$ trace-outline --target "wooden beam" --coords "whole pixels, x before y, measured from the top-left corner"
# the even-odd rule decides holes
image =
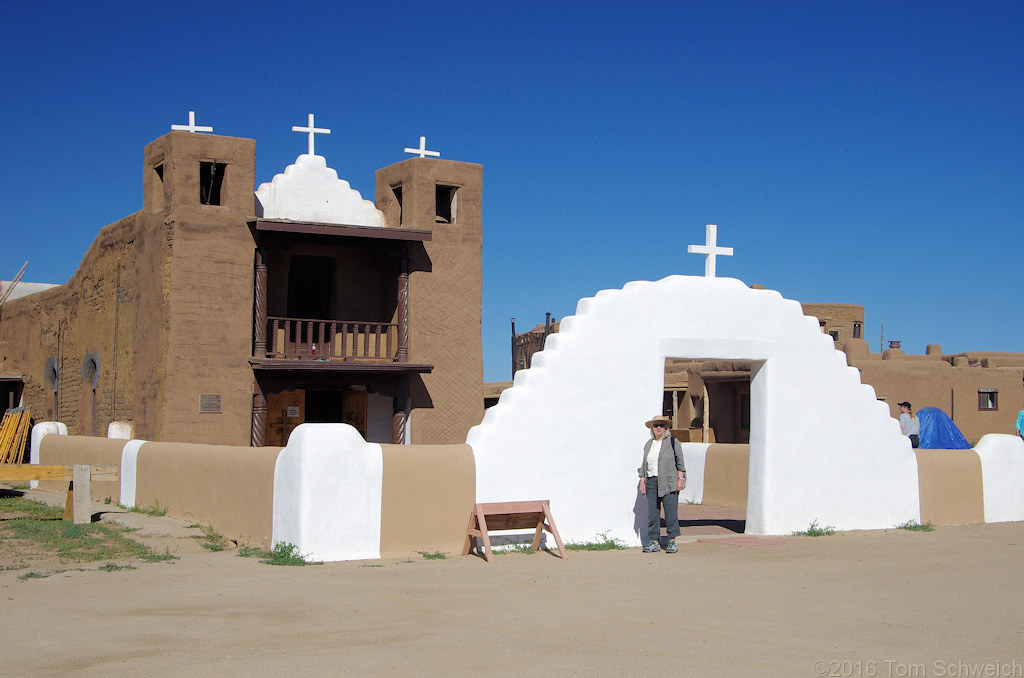
[[[0,480],[5,482],[33,480],[42,481],[74,481],[74,466],[70,465],[0,464]],[[114,464],[110,465],[96,465],[90,466],[90,477],[92,481],[115,481],[119,479],[119,465]]]

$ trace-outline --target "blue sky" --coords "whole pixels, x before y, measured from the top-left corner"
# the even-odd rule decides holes
[[[509,317],[521,328],[574,313],[577,299],[636,280],[703,272],[703,257],[685,253],[687,244],[703,243],[705,223],[719,224],[719,244],[735,247],[735,256],[719,259],[718,274],[764,285],[798,301],[859,303],[866,307],[865,338],[877,352],[881,328],[913,354],[936,342],[947,352],[979,350],[1024,351],[1019,321],[1024,205],[1024,2],[777,2],[577,3],[183,3],[9,3],[0,30],[0,177],[4,198],[0,278],[10,279],[27,258],[26,281],[64,282],[72,275],[100,227],[141,209],[142,147],[196,110],[198,124],[214,126],[215,133],[256,139],[256,183],[268,181],[306,150],[306,136],[290,132],[310,114],[333,134],[317,139],[317,152],[366,198],[373,198],[373,170],[401,160],[421,136],[445,158],[484,165],[483,333],[486,380],[510,378]]]

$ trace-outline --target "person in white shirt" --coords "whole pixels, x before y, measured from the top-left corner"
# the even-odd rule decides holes
[[[665,551],[670,554],[678,551],[675,539],[680,533],[678,517],[679,491],[684,488],[686,475],[681,444],[668,432],[671,421],[668,417],[658,416],[645,423],[652,436],[644,446],[643,460],[638,472],[640,478],[639,491],[647,497],[648,513],[648,532],[643,551],[649,553],[660,551],[661,523],[661,513],[664,508],[668,540]]]
[[[913,448],[918,448],[919,444],[920,423],[918,418],[912,412],[911,404],[905,401],[898,404],[900,410],[899,421],[901,429],[901,433],[909,437]]]

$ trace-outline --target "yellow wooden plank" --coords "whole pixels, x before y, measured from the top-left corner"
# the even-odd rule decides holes
[[[21,464],[0,464],[0,481],[49,480],[62,480],[69,481],[73,479],[73,467],[69,465],[43,465]],[[117,480],[119,476],[119,465],[96,465],[91,467],[91,479],[95,481],[100,480]]]

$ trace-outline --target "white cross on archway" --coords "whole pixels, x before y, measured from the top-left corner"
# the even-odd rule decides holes
[[[188,125],[171,125],[172,130],[186,131],[194,133],[197,132],[212,132],[213,130],[212,126],[195,126],[195,115],[194,111],[189,111],[189,121]]]
[[[411,154],[417,154],[422,158],[427,156],[440,157],[440,152],[426,150],[425,140],[425,136],[421,136],[419,148],[405,148],[403,152]]]
[[[308,155],[315,155],[314,146],[314,134],[330,134],[332,130],[324,128],[316,128],[314,125],[314,114],[310,113],[308,116],[308,126],[306,127],[293,126],[291,131],[296,132],[308,133]]]
[[[705,273],[705,277],[715,277],[716,273],[716,256],[720,255],[725,256],[733,256],[733,248],[729,247],[717,247],[717,225],[709,224],[706,227],[706,245],[688,245],[688,253],[706,254]]]

